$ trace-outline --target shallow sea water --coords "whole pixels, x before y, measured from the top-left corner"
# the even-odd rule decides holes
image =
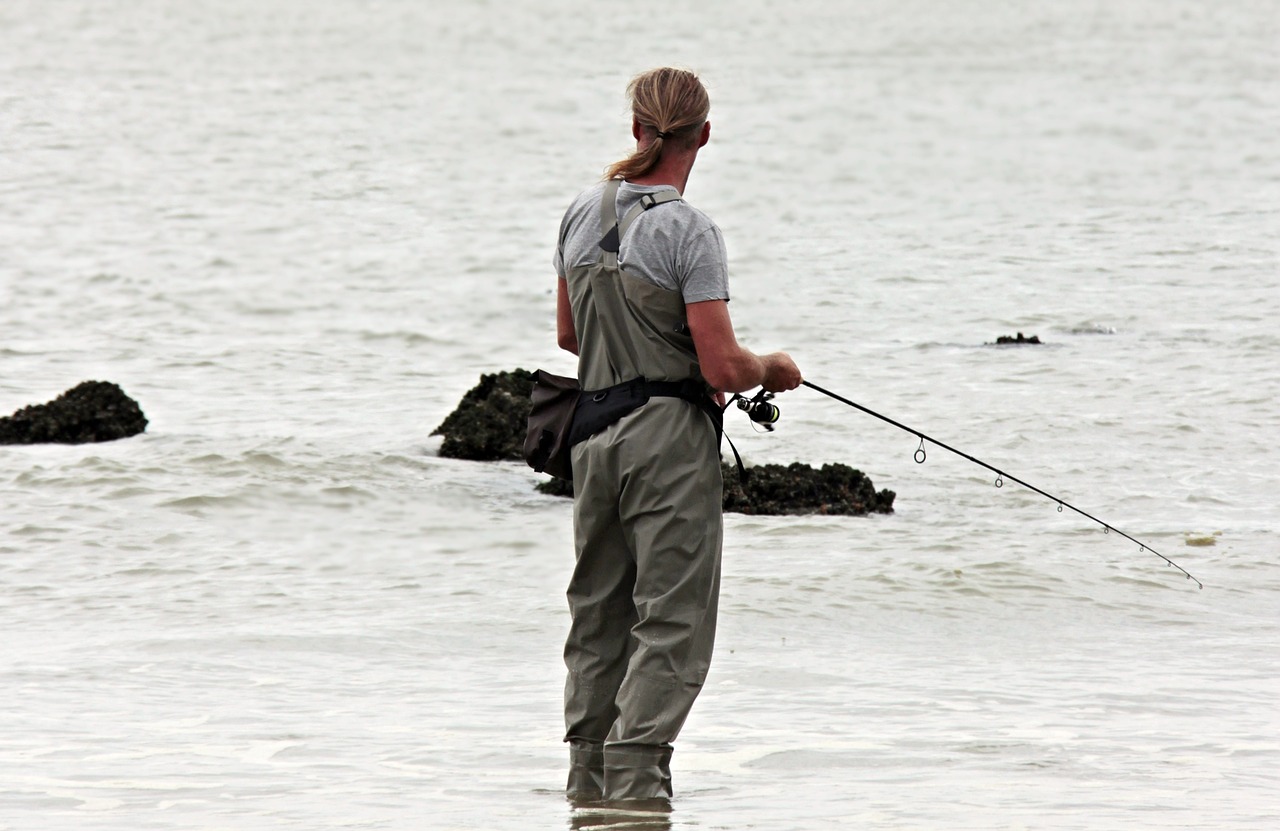
[[[483,371],[573,365],[554,345],[551,251],[562,208],[627,147],[626,78],[661,62],[695,67],[711,86],[713,134],[685,194],[720,223],[730,248],[736,328],[748,346],[792,351],[809,379],[1025,479],[1157,548],[1206,584],[1202,592],[1154,555],[934,445],[916,466],[916,437],[806,390],[782,396],[779,430],[757,435],[743,418],[728,427],[749,462],[847,462],[898,494],[892,517],[728,517],[720,636],[711,676],[676,748],[673,829],[1273,828],[1280,821],[1277,532],[1280,269],[1280,21],[1270,3],[790,2],[600,4],[269,0],[199,4],[9,0],[0,14],[0,414],[51,398],[83,379],[116,380],[152,419],[145,436],[98,446],[0,449],[0,829],[571,829],[605,821],[564,803],[560,703],[571,506],[536,493],[527,468],[443,460],[430,433]],[[1039,334],[1040,348],[994,348],[997,334]]]

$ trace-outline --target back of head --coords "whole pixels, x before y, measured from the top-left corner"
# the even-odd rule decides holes
[[[626,179],[642,176],[658,164],[664,147],[674,143],[686,147],[693,146],[709,113],[710,105],[708,93],[698,77],[689,71],[665,67],[644,72],[632,79],[627,90],[632,106],[632,115],[645,133],[654,137],[629,157],[610,166],[606,171],[605,179]]]

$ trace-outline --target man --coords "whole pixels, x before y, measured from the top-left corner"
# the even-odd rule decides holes
[[[727,257],[720,231],[707,216],[680,199],[699,151],[710,140],[709,97],[694,73],[664,67],[641,74],[629,84],[636,152],[607,169],[605,181],[580,194],[565,214],[554,261],[558,277],[557,324],[559,346],[579,356],[578,377],[588,401],[605,402],[638,394],[638,406],[573,446],[576,567],[567,593],[573,621],[564,652],[568,673],[565,696],[566,740],[570,745],[569,794],[610,800],[665,799],[672,795],[669,765],[673,743],[705,679],[712,653],[720,577],[722,483],[719,450],[719,410],[708,398],[761,386],[776,393],[797,387],[801,373],[785,352],[758,355],[738,345],[728,311]]]

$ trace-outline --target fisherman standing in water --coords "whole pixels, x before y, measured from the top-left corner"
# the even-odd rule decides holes
[[[710,137],[709,96],[692,72],[662,67],[636,76],[628,87],[636,152],[608,168],[604,181],[578,195],[563,218],[554,263],[558,277],[557,324],[559,346],[579,356],[578,379],[586,393],[575,424],[591,434],[572,448],[576,566],[567,593],[573,623],[566,642],[565,739],[570,745],[569,794],[578,798],[615,800],[666,799],[672,796],[670,769],[671,747],[706,677],[712,652],[718,602],[722,532],[722,485],[719,447],[721,394],[761,387],[774,393],[796,388],[802,375],[787,353],[756,354],[738,345],[728,311],[728,271],[724,241],[715,223],[680,198],[698,154]]]

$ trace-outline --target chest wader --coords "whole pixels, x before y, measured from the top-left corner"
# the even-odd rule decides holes
[[[570,743],[569,794],[615,800],[671,797],[670,761],[673,743],[704,683],[712,653],[720,579],[722,489],[718,424],[689,399],[660,393],[572,447],[576,565],[567,593],[572,619],[564,654],[568,671],[565,694],[566,741]],[[647,195],[618,225],[615,204],[618,181],[606,186],[601,207],[601,255],[596,263],[570,270],[567,280],[580,349],[579,380],[585,390],[608,390],[638,378],[653,382],[695,382],[707,398],[681,296],[619,269],[617,246],[642,211],[679,197],[673,190]]]

